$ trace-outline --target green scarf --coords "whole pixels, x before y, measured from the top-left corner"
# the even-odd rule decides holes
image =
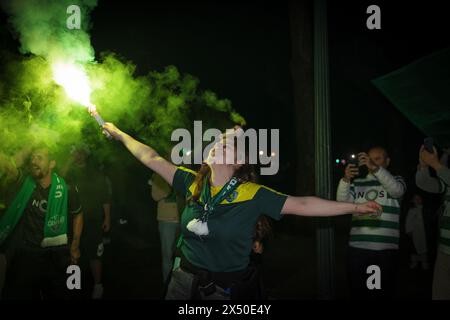
[[[238,179],[234,177],[222,188],[216,196],[212,197],[211,196],[209,181],[209,176],[206,176],[204,182],[203,187],[200,198],[203,202],[203,206],[199,203],[194,202],[193,201],[191,207],[196,211],[196,215],[200,218],[194,218],[187,224],[186,228],[190,231],[200,236],[205,236],[209,234],[209,229],[207,224],[210,214],[212,214],[216,206],[234,192],[240,183]]]
[[[227,198],[236,190],[240,183],[240,182],[236,177],[232,177],[224,187],[222,187],[220,191],[213,197],[211,195],[209,180],[210,176],[208,175],[204,179],[203,187],[200,198],[204,204],[204,212],[203,216],[206,216],[206,219],[202,218],[203,221],[207,221],[207,216],[214,211],[216,205],[220,204],[223,200]]]
[[[67,186],[64,180],[53,172],[48,200],[47,211],[45,216],[44,233],[44,238],[40,247],[47,247],[63,245],[68,243],[67,232],[67,215],[68,197]],[[36,183],[31,177],[27,177],[24,182],[19,192],[0,220],[0,244],[2,244],[15,228],[21,217],[36,187]]]

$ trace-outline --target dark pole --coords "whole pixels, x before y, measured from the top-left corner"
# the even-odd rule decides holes
[[[331,188],[331,168],[330,121],[329,98],[328,42],[327,31],[327,17],[326,0],[314,0],[314,96],[315,118],[315,192],[317,196],[327,199],[332,199]],[[334,298],[335,285],[335,263],[334,240],[334,228],[331,218],[317,218],[317,230],[316,228],[317,246],[318,299],[330,299]]]
[[[292,0],[289,4],[290,28],[292,53],[291,54],[291,71],[293,84],[294,104],[294,114],[296,121],[296,143],[297,161],[298,159],[296,174],[296,194],[301,195],[310,195],[314,193],[315,177],[314,168],[315,164],[314,125],[314,81],[313,30],[313,0]],[[302,220],[302,225],[310,225],[310,219],[306,218]]]

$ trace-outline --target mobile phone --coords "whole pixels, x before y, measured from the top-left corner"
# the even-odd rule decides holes
[[[356,155],[352,154],[350,158],[347,162],[348,164],[352,164],[356,166],[357,167],[359,172],[357,176],[355,176],[355,179],[360,178],[365,178],[368,174],[368,169],[366,165],[360,165]]]
[[[428,137],[424,139],[424,147],[427,152],[432,153],[434,152],[433,148],[433,144],[434,144],[433,138],[429,137]]]
[[[352,164],[356,166],[357,168],[359,164],[359,163],[358,159],[357,159],[355,154],[352,154],[348,160],[347,161],[348,164]]]

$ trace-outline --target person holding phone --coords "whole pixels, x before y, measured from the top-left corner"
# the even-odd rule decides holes
[[[444,160],[448,160],[449,149],[444,149],[444,155],[439,159],[436,148],[432,145],[432,152],[427,151],[426,143],[420,148],[419,157],[419,163],[416,174],[416,183],[418,187],[425,191],[432,193],[440,193],[444,194],[444,202],[441,208],[439,245],[436,259],[433,279],[432,296],[432,300],[450,300],[450,187],[450,170]],[[431,177],[429,168],[436,170],[436,177]]]
[[[337,191],[337,201],[355,203],[360,203],[368,201],[375,201],[382,206],[382,211],[376,214],[361,216],[353,215],[352,219],[348,252],[348,274],[351,297],[359,299],[381,299],[392,298],[395,292],[395,285],[398,253],[400,229],[399,221],[401,200],[406,190],[406,185],[402,177],[392,175],[387,169],[391,160],[385,148],[381,147],[373,147],[367,153],[363,152],[357,154],[358,166],[351,163],[346,166],[344,177],[340,180]],[[372,265],[377,265],[382,273],[380,290],[370,290],[367,286],[367,268]],[[362,168],[366,169],[366,176],[361,175]]]

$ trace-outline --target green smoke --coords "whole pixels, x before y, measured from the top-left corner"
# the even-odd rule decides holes
[[[67,156],[71,145],[82,143],[91,147],[98,161],[108,160],[115,151],[110,142],[103,137],[96,122],[90,117],[85,108],[69,99],[62,88],[53,82],[51,68],[55,61],[75,61],[83,63],[91,82],[92,90],[91,101],[97,105],[98,112],[108,121],[115,122],[119,127],[154,147],[164,155],[173,147],[170,138],[172,131],[177,128],[191,128],[194,120],[204,120],[204,128],[213,127],[224,129],[237,123],[242,125],[246,121],[233,109],[230,100],[221,99],[213,92],[199,90],[199,80],[192,75],[180,74],[175,66],[169,66],[161,71],[150,71],[146,76],[135,76],[136,65],[113,53],[101,53],[95,61],[88,32],[90,24],[88,15],[97,3],[91,0],[77,1],[67,0],[49,1],[20,0],[6,2],[4,8],[10,16],[10,21],[21,44],[20,51],[24,56],[6,52],[0,52],[0,63],[7,67],[0,75],[0,131],[1,137],[0,152],[11,155],[25,145],[38,141],[44,141],[57,147],[62,156]],[[81,9],[82,17],[81,30],[71,30],[66,27],[67,14],[66,10],[69,5],[78,5]]]
[[[49,61],[55,61],[62,58],[68,61],[74,61],[85,62],[94,60],[94,51],[91,45],[88,31],[90,27],[89,16],[90,11],[96,6],[98,0],[80,0],[76,1],[70,0],[8,0],[3,2],[3,8],[10,17],[10,21],[20,41],[21,45],[20,49],[21,53],[31,53],[45,58]],[[72,5],[76,5],[80,8],[81,14],[81,20],[80,29],[71,29],[67,28],[67,20],[70,16],[67,12],[67,8]]]
[[[50,144],[63,147],[67,144],[74,143],[80,138],[79,134],[84,126],[82,114],[76,114],[80,107],[68,101],[63,90],[52,81],[50,66],[45,59],[35,56],[25,58],[4,53],[0,57],[0,62],[6,66],[6,70],[1,76],[0,81],[4,84],[0,93],[0,130],[2,138],[1,148],[3,152],[11,153],[16,151],[24,145],[37,141],[46,141]]]

